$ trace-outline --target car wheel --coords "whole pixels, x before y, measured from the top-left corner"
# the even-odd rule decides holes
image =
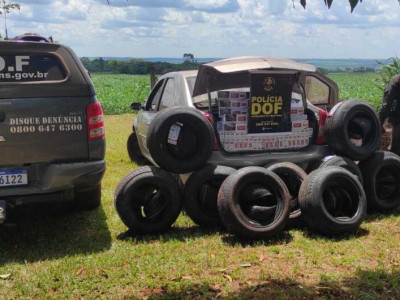
[[[322,168],[330,166],[334,166],[341,167],[346,169],[356,176],[357,176],[362,185],[363,181],[363,177],[359,167],[358,166],[354,161],[348,158],[334,155],[332,155],[326,157],[322,159],[321,163],[318,168]]]
[[[132,132],[129,136],[127,142],[127,151],[131,161],[136,163],[139,165],[143,165],[147,163],[147,162],[146,158],[142,155],[139,145],[137,137],[135,132]]]
[[[89,210],[94,209],[100,206],[101,202],[101,184],[100,184],[93,187],[82,188],[78,189],[75,190],[75,203],[74,207],[78,210]]]
[[[280,177],[286,185],[289,191],[291,198],[290,204],[291,210],[289,217],[289,219],[295,219],[301,217],[301,211],[298,202],[298,193],[301,185],[303,181],[307,176],[303,169],[296,165],[292,163],[288,162],[283,162],[272,165],[267,168],[268,170],[272,171]]]
[[[323,234],[330,235],[353,231],[357,229],[365,217],[367,205],[365,192],[357,177],[344,168],[338,167],[325,167],[314,171],[308,175],[301,185],[299,193],[299,203],[302,213],[303,218],[310,229]]]
[[[132,171],[123,178],[116,188],[114,202],[116,210],[124,224],[133,232],[140,234],[151,234],[161,232],[168,230],[178,217],[182,207],[182,203],[179,186],[175,179],[168,173],[156,167],[144,166]]]
[[[174,107],[159,112],[149,126],[147,140],[147,145],[151,155],[155,162],[162,168],[168,171],[181,174],[194,171],[202,167],[206,163],[212,152],[215,139],[215,134],[212,124],[197,109],[191,108]]]
[[[337,104],[329,113],[326,125],[325,124],[327,141],[334,153],[348,157],[354,160],[363,160],[369,157],[379,148],[381,132],[381,127],[379,119],[375,111],[368,103],[358,100],[349,100]]]
[[[217,204],[218,192],[222,183],[228,176],[236,171],[235,169],[229,167],[223,166],[208,165],[202,169],[191,174],[184,187],[184,208],[189,217],[198,225],[206,227],[212,226],[221,225],[221,221],[218,213]]]
[[[290,210],[290,194],[284,182],[273,172],[260,167],[245,167],[231,174],[223,183],[219,191],[218,198],[218,210],[222,221],[229,232],[243,238],[248,238],[257,239],[270,237],[281,231],[284,227],[288,218]]]
[[[400,157],[392,152],[378,151],[368,159],[359,163],[360,169],[363,175],[364,187],[367,197],[369,211],[389,212],[397,208],[400,204]]]

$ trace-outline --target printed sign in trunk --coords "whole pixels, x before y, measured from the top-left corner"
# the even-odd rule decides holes
[[[251,94],[250,99],[248,125],[248,133],[252,134],[263,133],[286,132],[291,132],[290,110],[293,83],[295,82],[295,73],[289,73],[257,71],[254,71],[250,73]]]

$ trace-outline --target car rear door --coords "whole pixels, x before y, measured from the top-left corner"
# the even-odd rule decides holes
[[[176,80],[172,77],[166,77],[158,82],[152,91],[146,103],[145,111],[142,112],[140,119],[138,122],[140,141],[143,148],[148,154],[147,141],[148,127],[155,117],[159,111],[172,107],[176,105],[175,93],[176,89]]]
[[[24,45],[20,46],[14,42],[14,48],[8,47],[11,42],[0,48],[0,166],[21,165],[39,163],[70,162],[88,160],[88,136],[87,131],[86,108],[93,98],[84,77],[67,50],[51,45],[49,50],[44,46],[33,45],[31,48]]]

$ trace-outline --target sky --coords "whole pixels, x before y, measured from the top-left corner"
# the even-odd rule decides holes
[[[27,32],[34,32],[46,36],[53,36],[55,40],[72,47],[79,56],[98,57],[182,57],[184,53],[191,53],[196,57],[207,57],[222,58],[252,55],[297,58],[389,58],[400,54],[400,6],[398,0],[365,0],[357,6],[351,15],[348,0],[334,0],[330,11],[325,5],[323,0],[307,0],[307,9],[303,9],[297,0],[293,4],[292,0],[109,0],[110,5],[104,0],[13,0],[21,4],[21,10],[12,12],[8,17],[8,32],[10,37]],[[0,25],[2,36],[4,36],[4,27]]]

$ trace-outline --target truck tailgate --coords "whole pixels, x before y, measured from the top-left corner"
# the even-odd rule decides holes
[[[53,98],[36,98],[4,99],[0,100],[0,166],[30,164],[30,163],[80,161],[88,159],[88,150],[86,112],[86,107],[90,101],[90,97],[57,97]]]

